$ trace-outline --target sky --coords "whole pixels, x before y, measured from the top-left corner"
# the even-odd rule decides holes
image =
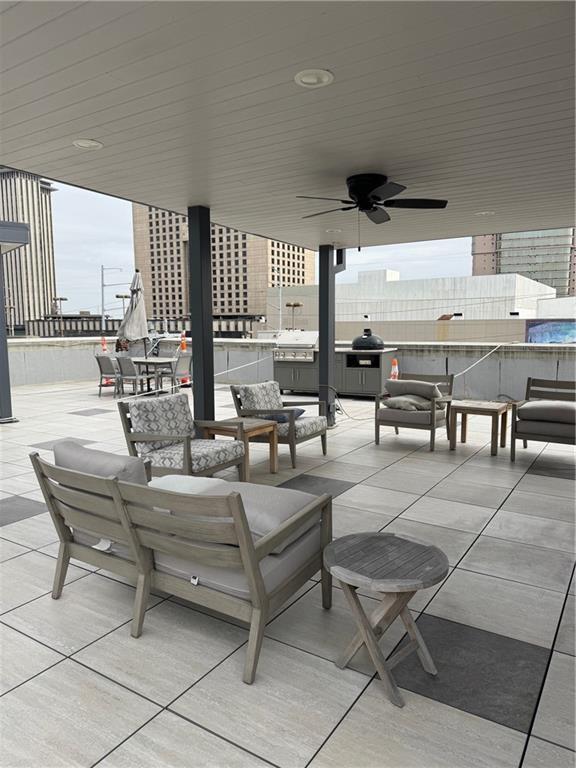
[[[87,310],[96,313],[100,312],[100,267],[119,268],[123,271],[105,271],[105,283],[120,283],[105,289],[106,311],[113,316],[120,316],[122,303],[114,294],[126,292],[132,278],[134,267],[131,204],[125,201],[58,183],[54,183],[57,190],[52,197],[57,289],[58,295],[69,298],[63,308],[64,312]],[[359,271],[387,268],[399,271],[401,279],[471,275],[471,237],[365,248],[360,253],[355,249],[347,250],[347,270],[337,276],[338,282],[354,282]]]

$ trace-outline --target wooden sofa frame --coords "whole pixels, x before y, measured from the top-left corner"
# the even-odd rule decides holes
[[[330,495],[322,495],[290,517],[276,529],[253,543],[240,493],[223,496],[197,496],[162,490],[56,467],[32,453],[31,460],[60,541],[52,597],[57,600],[61,595],[70,559],[74,558],[135,581],[136,587],[131,633],[134,638],[141,636],[150,589],[155,588],[182,598],[194,604],[250,624],[243,679],[248,685],[254,680],[266,623],[272,614],[311,577],[321,570],[322,606],[331,608],[332,578],[323,563],[323,551],[332,538],[332,504]],[[260,561],[286,541],[308,521],[320,517],[320,548],[308,561],[271,592],[267,592],[260,569]],[[153,550],[194,560],[204,565],[244,569],[251,597],[247,600],[156,570]],[[98,550],[75,540],[74,528],[122,546],[128,551],[126,556]]]
[[[525,403],[533,399],[546,400],[553,400],[574,401],[576,397],[576,382],[568,380],[557,380],[539,379],[528,377],[527,382],[525,400],[517,401],[512,404],[510,458],[513,463],[516,457],[516,440],[522,440],[524,449],[528,447],[528,441],[548,442],[553,443],[574,445],[573,438],[536,434],[517,436],[518,408]]]

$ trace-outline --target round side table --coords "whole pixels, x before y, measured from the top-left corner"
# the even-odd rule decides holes
[[[448,561],[446,555],[437,547],[391,533],[359,533],[338,538],[324,549],[324,563],[326,568],[340,583],[358,627],[358,632],[335,663],[344,669],[360,647],[365,645],[390,700],[397,706],[404,707],[404,701],[391,672],[392,668],[412,652],[416,652],[425,671],[433,675],[438,674],[435,665],[408,608],[408,603],[416,592],[442,581],[448,573]],[[386,662],[378,643],[378,639],[399,615],[409,636],[409,640]],[[359,588],[382,595],[380,604],[367,616],[356,593]]]

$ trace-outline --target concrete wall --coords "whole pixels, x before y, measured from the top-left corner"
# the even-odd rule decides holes
[[[487,399],[508,398],[522,399],[527,381],[528,376],[555,379],[574,379],[576,367],[576,345],[549,345],[503,344],[501,348],[466,374],[456,378],[456,396]],[[92,339],[54,340],[24,339],[12,339],[8,342],[12,385],[47,384],[68,381],[97,381],[97,369],[94,356],[100,349],[99,341]],[[493,344],[453,343],[409,343],[397,342],[400,371],[412,373],[459,373],[493,349]],[[257,382],[273,378],[272,343],[263,341],[215,340],[215,368],[217,384]],[[225,370],[236,369],[225,375],[221,375]]]

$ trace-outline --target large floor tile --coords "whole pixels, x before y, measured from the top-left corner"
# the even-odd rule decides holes
[[[518,732],[411,692],[403,692],[406,704],[401,710],[389,702],[381,689],[379,682],[375,680],[357,702],[312,762],[309,768],[518,768],[526,736]]]
[[[68,768],[72,766],[90,766],[140,727],[159,710],[157,706],[69,660],[65,660],[5,695],[0,702],[3,761],[6,766],[28,768],[32,766],[44,766],[52,768]]]
[[[517,484],[524,474],[524,470],[511,470],[478,466],[471,466],[468,462],[456,469],[449,479],[464,484],[480,484],[493,486],[505,489],[512,489]]]
[[[0,490],[7,493],[18,494],[22,494],[34,490],[38,488],[38,483],[36,475],[32,472],[25,472],[27,473],[13,477],[2,479],[0,481]]]
[[[333,537],[337,538],[352,533],[367,531],[378,531],[394,519],[394,516],[383,514],[373,511],[346,506],[335,503],[332,508]]]
[[[422,523],[407,519],[403,517],[398,517],[385,528],[386,532],[392,532],[412,538],[428,544],[432,544],[440,548],[446,555],[451,565],[456,565],[460,559],[476,538],[476,534],[456,530],[441,526]]]
[[[337,461],[331,461],[309,470],[309,473],[319,477],[325,477],[342,480],[347,482],[356,483],[364,480],[378,471],[374,468],[356,464]]]
[[[500,509],[485,528],[484,534],[491,537],[505,539],[571,553],[576,553],[575,527],[571,524],[562,521],[543,518],[501,510]]]
[[[560,593],[484,575],[461,570],[457,567],[426,609],[426,613],[547,648],[551,647],[562,607],[563,597]]]
[[[30,551],[29,549],[13,542],[0,538],[0,563]]]
[[[67,655],[76,651],[91,642],[101,637],[130,619],[133,611],[134,593],[133,589],[118,582],[93,574],[89,574],[84,578],[65,587],[59,600],[54,600],[48,594],[3,616],[3,621],[9,625],[44,643],[50,647]],[[54,564],[52,559],[40,554],[36,555],[49,561],[53,569]],[[151,597],[148,605],[156,604],[159,598]],[[23,560],[27,555],[16,560]]]
[[[482,534],[459,564],[459,568],[528,584],[565,593],[574,563],[574,555],[554,550],[491,537]]]
[[[312,469],[310,474],[301,474],[286,481],[281,483],[279,487],[288,488],[302,491],[316,495],[327,494],[331,495],[333,498],[339,496],[350,489],[354,487],[354,483],[336,479],[314,475]]]
[[[553,654],[533,728],[533,734],[541,738],[572,750],[575,749],[575,703],[576,693],[575,689],[576,661],[575,657],[555,652]]]
[[[0,695],[17,686],[49,667],[62,660],[63,656],[20,633],[0,623]]]
[[[33,549],[39,548],[58,541],[58,535],[51,518],[49,514],[45,513],[24,519],[2,527],[0,531],[1,536],[14,542]]]
[[[264,768],[268,765],[256,757],[214,735],[179,716],[164,710],[98,764],[99,768],[159,768],[164,765],[168,768]]]
[[[344,595],[341,589],[333,589],[333,607],[329,610],[322,609],[320,587],[318,585],[267,626],[266,635],[334,662],[356,633],[357,628]],[[379,641],[382,649],[386,656],[391,652],[406,632],[401,622],[397,620],[387,631]],[[365,650],[361,649],[349,664],[350,668],[371,676],[374,672],[374,667]],[[360,601],[368,614],[378,606],[378,600],[363,596]]]
[[[537,703],[549,656],[548,649],[429,615],[422,615],[417,624],[439,671],[435,678],[425,672],[415,654],[402,661],[393,673],[398,685],[446,704],[520,731],[528,732]]]
[[[401,519],[410,519],[416,521],[473,533],[479,533],[494,514],[494,510],[490,508],[425,496],[417,501],[401,515]]]
[[[447,463],[446,464],[413,457],[416,455],[420,457],[421,454],[412,454],[398,461],[395,465],[397,469],[408,472],[412,475],[417,474],[421,474],[433,477],[438,482],[454,472],[456,468],[455,466]]]
[[[544,518],[548,518],[560,520],[574,524],[576,516],[574,500],[566,497],[541,494],[537,493],[514,490],[506,500],[502,506],[503,510]]]
[[[53,558],[36,552],[31,552],[6,561],[0,564],[0,613],[4,613],[24,604],[47,593],[51,592],[56,563]],[[74,566],[70,566],[67,573],[67,583],[86,576],[88,572]]]
[[[352,670],[339,670],[330,662],[266,638],[263,645],[255,682],[248,686],[241,682],[244,654],[242,650],[238,651],[195,685],[170,707],[211,731],[249,750],[283,768],[303,768],[321,745],[366,685],[366,677]]]
[[[481,483],[463,482],[457,482],[450,477],[442,481],[431,490],[428,495],[438,498],[464,503],[496,509],[500,506],[510,492],[508,488],[502,488],[495,486],[489,486]]]
[[[362,483],[355,486],[338,497],[338,504],[351,507],[360,508],[392,516],[396,516],[418,499],[418,495],[414,494],[382,489],[367,485]]]
[[[374,446],[379,449],[374,451],[374,448],[361,448],[343,455],[338,458],[338,462],[360,464],[367,467],[372,467],[375,471],[396,463],[401,459],[409,452],[400,452],[388,450]]]
[[[561,496],[573,500],[576,496],[576,482],[572,480],[560,478],[537,475],[526,474],[518,484],[517,490],[532,493],[537,493],[556,496]]]
[[[523,768],[574,768],[575,762],[575,753],[557,745],[542,740],[536,737],[532,737],[529,741],[524,760],[522,764]]]
[[[0,499],[0,526],[4,527],[20,520],[44,513],[47,511],[46,505],[42,503],[29,499],[25,499],[18,496],[11,495],[6,498]]]
[[[569,594],[567,598],[559,628],[555,646],[555,650],[569,655],[576,656],[575,616],[576,598]]]
[[[422,473],[414,473],[408,470],[401,469],[395,464],[380,471],[365,480],[365,484],[387,489],[398,491],[408,491],[412,493],[421,494],[426,493],[438,483],[438,479],[431,475]]]
[[[76,654],[74,658],[101,673],[162,705],[166,705],[248,639],[248,632],[233,625],[171,602],[165,602],[147,611],[141,638],[131,638],[129,625],[124,625]]]

